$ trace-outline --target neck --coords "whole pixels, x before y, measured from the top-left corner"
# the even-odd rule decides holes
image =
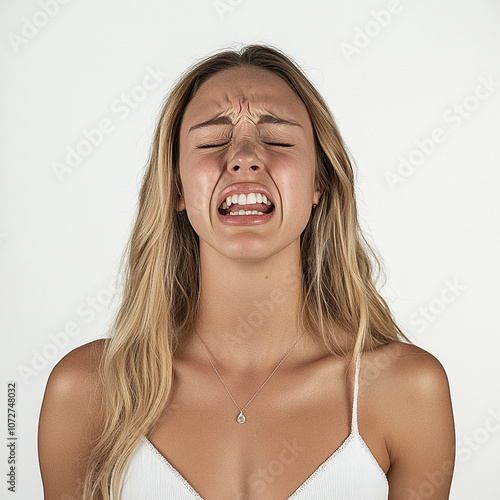
[[[207,246],[200,247],[201,269],[199,306],[195,329],[207,347],[211,359],[218,367],[236,370],[240,373],[254,373],[267,370],[277,364],[300,338],[289,358],[311,348],[309,336],[300,325],[300,314],[303,298],[303,274],[299,250],[292,245],[279,254],[258,262],[240,261],[227,258]],[[190,347],[197,355],[206,359],[206,351],[194,332],[189,339]]]

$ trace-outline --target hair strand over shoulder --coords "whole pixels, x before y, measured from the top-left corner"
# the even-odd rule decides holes
[[[168,402],[173,382],[173,358],[184,336],[193,328],[198,308],[200,263],[198,237],[186,217],[178,217],[175,204],[182,195],[179,167],[179,130],[185,108],[201,85],[214,74],[232,68],[250,66],[266,69],[281,77],[298,95],[309,112],[316,141],[316,182],[322,193],[320,201],[301,237],[300,247],[304,273],[302,282],[304,297],[301,317],[304,327],[318,335],[332,354],[349,357],[351,367],[359,352],[395,341],[408,340],[396,324],[388,306],[375,287],[382,266],[360,229],[355,199],[353,169],[343,141],[326,103],[296,64],[279,50],[268,46],[250,45],[238,51],[227,50],[206,58],[187,71],[173,88],[162,109],[155,134],[149,161],[140,192],[138,211],[126,252],[123,299],[112,327],[101,362],[102,395],[105,415],[103,430],[88,460],[83,496],[84,500],[110,500],[110,487],[115,500],[119,498],[120,484],[127,462],[141,438],[150,431]],[[337,325],[352,336],[351,349],[339,342],[331,325]]]

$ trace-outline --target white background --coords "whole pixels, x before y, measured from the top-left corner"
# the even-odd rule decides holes
[[[382,290],[403,329],[416,343],[439,358],[449,376],[454,407],[458,449],[451,499],[500,499],[500,381],[498,309],[500,110],[500,1],[406,1],[289,1],[281,0],[103,1],[3,1],[0,8],[1,133],[0,224],[2,391],[5,402],[7,381],[17,381],[18,499],[42,499],[36,444],[38,415],[47,378],[54,364],[69,350],[106,334],[119,293],[114,293],[114,274],[129,234],[157,115],[172,84],[189,65],[220,48],[254,42],[271,43],[294,57],[328,101],[357,167],[357,187],[361,224],[385,261],[388,279]],[[65,164],[69,149],[81,148],[87,155],[70,170],[57,175],[54,164]],[[85,151],[85,133],[97,128],[104,118],[108,120],[101,141]],[[404,158],[415,163],[392,189],[387,179],[388,172],[397,175]],[[7,447],[0,453],[1,497],[6,495]],[[148,72],[156,72],[156,80],[147,80],[149,89],[139,88]],[[2,415],[0,436],[6,436],[5,403]]]

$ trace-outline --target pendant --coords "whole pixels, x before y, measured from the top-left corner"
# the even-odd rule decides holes
[[[246,419],[241,410],[240,412],[236,420],[237,420],[237,422],[241,424],[245,423]]]

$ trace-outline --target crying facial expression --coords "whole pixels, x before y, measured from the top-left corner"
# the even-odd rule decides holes
[[[258,245],[258,241],[269,246],[269,230],[282,239],[273,243],[279,246],[288,245],[299,237],[309,220],[312,205],[319,202],[320,191],[315,188],[315,142],[310,117],[302,101],[283,79],[268,70],[249,66],[222,70],[203,83],[186,108],[180,128],[179,164],[183,195],[177,210],[186,209],[191,224],[201,239],[210,244],[216,233],[234,241],[238,229]],[[244,228],[227,227],[220,223],[217,213],[219,209],[219,194],[230,185],[246,182],[262,184],[271,192],[275,214],[268,223]]]

